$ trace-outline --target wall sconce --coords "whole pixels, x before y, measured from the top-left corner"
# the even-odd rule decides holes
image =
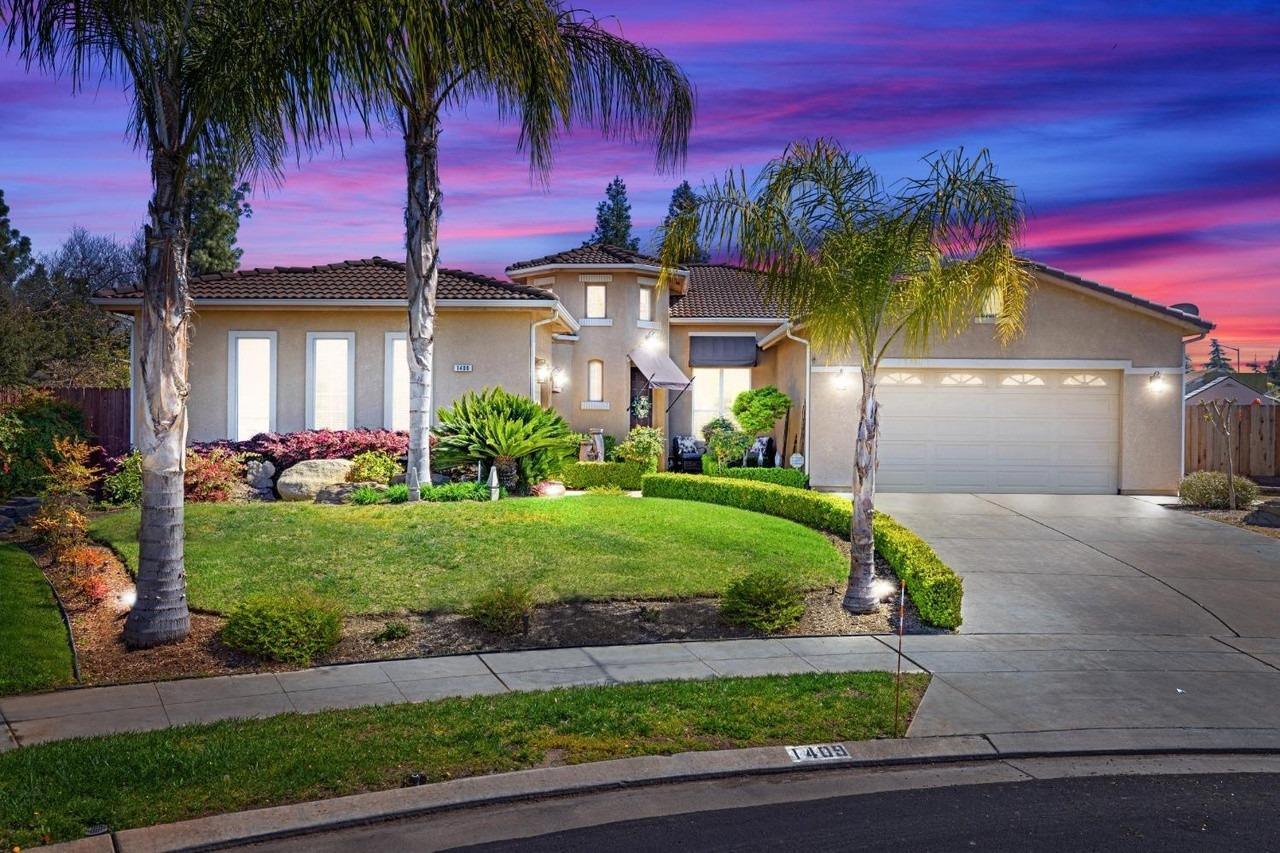
[[[561,393],[568,384],[568,377],[566,372],[561,368],[555,368],[551,373],[552,393]]]
[[[652,351],[656,351],[660,349],[662,345],[662,340],[656,330],[651,330],[646,335],[642,342],[642,346],[647,350]]]
[[[550,363],[545,359],[540,358],[536,360],[535,373],[536,379],[539,384],[544,384],[552,378],[552,368]]]
[[[1148,382],[1148,387],[1151,392],[1159,394],[1167,390],[1168,384],[1159,370],[1155,370],[1150,376]]]
[[[835,386],[837,390],[844,391],[850,389],[851,381],[847,371],[842,367],[835,376]]]

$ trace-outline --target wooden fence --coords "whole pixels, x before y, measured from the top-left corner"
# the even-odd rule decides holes
[[[1234,471],[1239,476],[1270,478],[1280,475],[1280,406],[1241,405],[1234,407],[1231,443],[1234,454]],[[1225,437],[1205,417],[1206,405],[1186,406],[1185,459],[1186,471],[1213,470],[1226,472],[1227,468],[1227,443]]]
[[[46,389],[56,397],[72,404],[83,412],[86,429],[107,456],[117,456],[126,453],[130,447],[130,421],[129,402],[130,394],[128,389],[90,387],[86,388],[52,388]],[[0,402],[13,399],[22,392],[18,389],[0,389]]]

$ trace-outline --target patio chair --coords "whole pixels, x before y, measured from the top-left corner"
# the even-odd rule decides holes
[[[706,446],[704,442],[691,435],[673,435],[671,442],[671,446],[667,469],[672,472],[699,473],[702,469],[701,458],[706,451]]]

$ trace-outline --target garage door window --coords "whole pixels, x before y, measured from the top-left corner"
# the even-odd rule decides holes
[[[1002,386],[1045,386],[1043,378],[1034,374],[1026,373],[1018,373],[1004,376],[1001,381]]]
[[[943,376],[940,383],[942,386],[955,387],[967,387],[980,386],[984,384],[983,379],[975,374],[963,373],[951,373]]]
[[[1069,387],[1103,387],[1107,385],[1106,381],[1103,377],[1091,374],[1076,374],[1066,377],[1063,382],[1063,385]]]
[[[907,386],[918,386],[922,384],[922,378],[916,374],[901,372],[891,372],[883,376],[880,380],[880,385]]]

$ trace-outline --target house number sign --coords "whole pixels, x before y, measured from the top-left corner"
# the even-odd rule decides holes
[[[842,743],[830,743],[784,747],[793,763],[799,763],[841,760],[852,758]]]
[[[453,372],[462,373],[466,373],[473,372],[473,365],[470,363],[455,363],[453,366]]]

